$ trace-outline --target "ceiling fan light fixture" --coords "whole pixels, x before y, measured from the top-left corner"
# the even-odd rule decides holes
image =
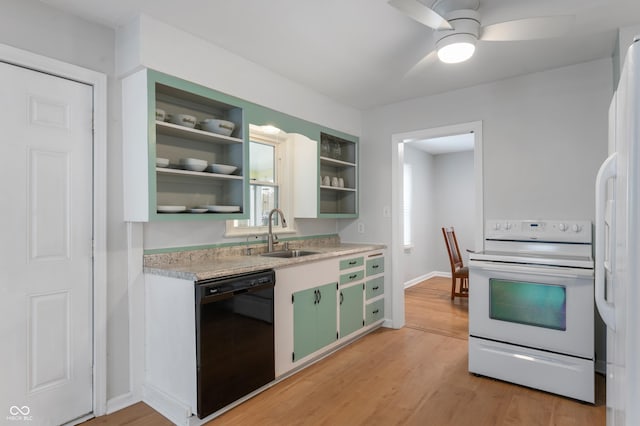
[[[440,61],[451,64],[464,62],[472,57],[475,51],[475,46],[477,39],[473,34],[457,33],[441,39],[436,43],[437,54]]]

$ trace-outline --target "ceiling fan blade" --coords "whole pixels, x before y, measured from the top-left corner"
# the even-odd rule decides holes
[[[482,34],[480,39],[484,41],[508,41],[531,40],[559,37],[567,33],[575,18],[573,15],[557,15],[559,16],[527,18],[493,24],[482,28]]]
[[[426,68],[437,62],[437,51],[433,50],[425,56],[408,71],[406,73],[403,78],[410,78],[423,73]]]
[[[447,20],[434,11],[417,0],[389,0],[389,4],[402,12],[411,18],[429,27],[437,30],[452,29],[452,27]]]

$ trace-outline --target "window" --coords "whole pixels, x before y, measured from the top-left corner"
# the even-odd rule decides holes
[[[403,223],[404,221],[403,230],[403,244],[405,248],[410,248],[412,245],[412,168],[411,164],[404,163],[403,168]]]
[[[227,221],[226,236],[234,236],[253,235],[266,233],[268,229],[268,214],[274,208],[280,208],[285,213],[285,217],[289,219],[289,208],[286,195],[288,190],[286,183],[287,170],[286,153],[286,134],[282,132],[271,134],[262,132],[258,126],[250,126],[249,161],[250,192],[249,197],[249,208],[250,218],[245,220],[237,220]],[[273,230],[296,232],[293,228],[293,220],[288,220],[288,228],[282,229],[279,215],[273,215]]]

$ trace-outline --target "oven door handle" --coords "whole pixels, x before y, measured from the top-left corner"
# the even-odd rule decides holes
[[[468,263],[471,269],[476,268],[482,270],[489,271],[504,272],[520,274],[527,274],[572,279],[578,279],[593,276],[592,270],[586,269],[575,269],[563,267],[556,267],[552,268],[509,264],[503,264],[492,262],[477,261]]]
[[[615,318],[615,306],[607,301],[605,295],[605,260],[605,246],[608,242],[605,239],[605,225],[606,193],[608,181],[617,176],[617,153],[613,153],[602,164],[599,170],[596,178],[595,197],[596,210],[595,215],[595,302],[598,310],[603,321],[610,329],[615,331],[616,327]]]

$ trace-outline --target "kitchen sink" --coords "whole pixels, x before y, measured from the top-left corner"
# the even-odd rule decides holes
[[[319,253],[314,251],[299,250],[291,250],[277,251],[266,253],[261,254],[261,256],[281,258],[290,258],[301,257],[311,255]]]

